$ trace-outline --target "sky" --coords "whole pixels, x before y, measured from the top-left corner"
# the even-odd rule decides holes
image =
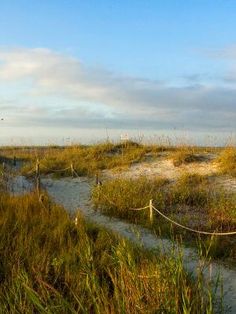
[[[97,141],[107,137],[118,139],[122,133],[132,137],[153,139],[168,136],[190,140],[200,143],[210,141],[224,144],[227,139],[235,135],[236,123],[236,0],[131,0],[127,1],[101,0],[49,0],[0,0],[0,119],[0,140],[2,144],[60,143]]]

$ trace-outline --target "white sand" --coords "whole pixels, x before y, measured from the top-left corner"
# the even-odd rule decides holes
[[[210,154],[204,154],[205,161],[201,162],[196,162],[182,165],[178,167],[175,167],[172,160],[161,157],[155,159],[148,162],[144,162],[133,164],[130,168],[117,172],[114,170],[104,170],[102,173],[102,179],[104,180],[118,178],[137,178],[141,176],[156,177],[164,177],[174,182],[177,178],[186,173],[196,173],[202,175],[207,175],[212,176],[213,182],[216,186],[222,187],[229,191],[236,193],[236,178],[219,174],[219,170],[217,164],[214,160],[214,155]]]
[[[149,249],[154,249],[159,251],[164,254],[170,254],[173,250],[174,245],[171,241],[157,237],[152,232],[152,231],[139,226],[121,220],[116,218],[111,218],[93,210],[89,201],[90,195],[90,185],[95,182],[84,178],[81,180],[78,178],[74,179],[68,178],[58,180],[54,180],[50,178],[44,178],[42,181],[48,192],[55,201],[65,207],[72,215],[79,208],[80,210],[87,219],[112,231],[132,241],[137,244]],[[224,293],[226,293],[224,303],[226,307],[231,306],[231,312],[229,309],[224,313],[236,313],[236,272],[233,268],[229,268],[218,262],[213,262],[205,266],[204,275],[206,280],[213,279],[211,280],[217,279],[219,272],[224,285]],[[191,248],[182,247],[182,251],[185,268],[189,271],[195,273],[198,267],[202,266],[203,260],[199,259],[195,250]],[[217,295],[220,299],[220,289],[218,289]]]

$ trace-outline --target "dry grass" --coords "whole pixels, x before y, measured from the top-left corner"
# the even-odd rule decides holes
[[[2,192],[0,196],[0,305],[2,313],[112,313],[156,313],[160,312],[173,313],[211,313],[212,301],[212,295],[203,287],[201,276],[193,281],[184,271],[181,260],[174,256],[169,258],[158,256],[146,251],[133,247],[127,242],[98,227],[85,223],[82,218],[78,216],[78,223],[76,227],[63,209],[55,205],[45,196],[44,206],[40,205],[36,194],[14,197]]]
[[[225,149],[223,151],[220,155],[218,159],[219,167],[221,171],[221,173],[230,175],[231,176],[236,177],[236,147],[232,146],[230,147],[228,147]]]
[[[12,147],[2,148],[0,151],[0,156],[9,158],[9,160],[12,164],[13,157],[16,156],[17,160],[25,163],[24,173],[27,173],[35,165],[37,158],[49,169],[43,168],[40,170],[45,174],[53,172],[49,170],[63,169],[69,167],[73,163],[76,170],[79,175],[93,175],[96,173],[105,169],[114,169],[116,172],[129,167],[133,164],[147,160],[154,159],[164,152],[166,152],[173,161],[174,165],[178,166],[182,164],[203,161],[202,157],[203,153],[211,151],[218,152],[218,148],[201,147],[182,145],[178,146],[164,145],[163,144],[157,145],[145,145],[130,141],[125,142],[127,143],[116,143],[108,142],[92,145],[76,145],[65,147],[54,146],[42,147],[21,147],[16,148]],[[60,176],[70,175],[70,171],[66,172],[58,172],[57,175]]]
[[[195,174],[184,174],[173,184],[164,179],[157,179],[151,180],[146,178],[132,179],[118,179],[106,182],[100,187],[96,187],[93,192],[93,198],[94,206],[99,209],[104,213],[116,216],[153,228],[159,232],[169,235],[172,234],[170,224],[157,215],[154,215],[154,221],[152,226],[149,222],[149,213],[147,209],[140,212],[133,211],[129,209],[142,207],[148,205],[150,199],[153,199],[154,206],[173,219],[196,229],[211,231],[227,232],[236,229],[236,198],[235,194],[226,193],[221,190],[217,190],[211,186],[211,178]],[[174,227],[175,234],[180,234],[188,240],[192,238],[193,234],[178,228]],[[236,245],[230,247],[230,253],[228,250],[226,255],[234,256],[236,252]],[[219,250],[221,250],[221,244],[219,243]],[[214,254],[217,255],[216,249]]]
[[[171,158],[175,167],[176,166],[177,167],[183,165],[181,164],[186,164],[196,162],[200,162],[204,160],[203,155],[203,149],[200,149],[196,147],[191,147],[183,146],[181,147],[176,147],[175,151],[172,152],[169,156],[170,160]]]
[[[52,148],[39,151],[36,155],[30,155],[30,159],[26,156],[23,157],[29,161],[23,171],[27,172],[30,168],[34,167],[37,159],[40,159],[41,164],[45,166],[45,168],[41,167],[41,172],[45,174],[53,172],[53,170],[68,168],[73,163],[75,169],[78,175],[92,175],[104,169],[128,167],[132,164],[141,161],[145,156],[146,148],[141,145],[131,142],[124,144],[119,144],[105,143],[89,146],[74,146],[63,148]],[[57,175],[70,175],[70,169],[66,172],[57,173]]]

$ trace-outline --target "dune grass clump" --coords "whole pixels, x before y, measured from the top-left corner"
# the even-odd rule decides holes
[[[91,145],[73,145],[64,147],[53,145],[38,147],[8,147],[0,149],[0,153],[3,158],[7,158],[12,165],[14,156],[18,163],[24,163],[23,174],[27,174],[30,170],[34,168],[38,158],[42,164],[41,173],[45,174],[54,173],[58,176],[69,176],[71,173],[69,168],[72,163],[78,175],[92,175],[105,169],[116,169],[117,171],[125,169],[129,167],[133,164],[163,156],[168,154],[175,166],[195,162],[200,162],[204,160],[203,153],[210,150],[206,147],[186,146],[187,145],[176,146],[168,144],[143,144],[129,140],[129,141],[114,143],[109,141]],[[61,172],[56,170],[62,169]]]
[[[140,144],[133,142],[115,144],[108,142],[89,146],[77,145],[61,149],[55,148],[46,149],[31,157],[30,161],[23,169],[23,173],[26,173],[35,166],[36,160],[39,159],[42,166],[41,169],[41,173],[46,174],[56,172],[58,176],[67,176],[71,174],[70,169],[71,163],[79,176],[89,175],[87,176],[93,175],[102,170],[116,168],[129,167],[131,164],[139,162],[144,159],[147,149],[147,148]],[[63,168],[63,171],[56,171]]]
[[[150,198],[153,200],[153,205],[164,214],[178,222],[197,230],[225,232],[236,230],[236,196],[211,186],[211,178],[197,174],[184,174],[174,183],[164,179],[157,179],[151,180],[147,178],[132,179],[118,179],[106,182],[101,186],[93,188],[93,199],[94,207],[107,214],[120,217],[128,220],[151,228],[168,236],[173,236],[172,231],[177,235],[180,235],[189,240],[197,239],[198,235],[189,232],[174,225],[172,230],[171,224],[154,212],[154,217],[152,225],[149,219],[149,208],[138,212],[131,209],[148,206]],[[229,256],[233,256],[236,251],[236,243],[230,246]],[[217,241],[218,248],[222,251],[222,242],[225,246],[225,241]],[[217,247],[215,247],[215,255],[217,255]]]
[[[120,178],[113,180],[105,182],[100,186],[94,188],[92,196],[94,207],[100,210],[104,213],[117,216],[123,218],[134,219],[135,217],[141,219],[146,220],[147,213],[144,211],[136,212],[138,211],[132,211],[132,209],[148,206],[150,199],[157,199],[161,198],[161,191],[167,184],[169,180],[162,178],[158,178],[153,180],[146,177],[141,177],[138,179],[130,179]]]
[[[174,167],[178,167],[184,164],[187,164],[195,162],[201,162],[203,159],[202,155],[198,153],[198,149],[194,147],[187,147],[183,146],[185,147],[176,147],[176,148],[172,153],[171,151],[170,158],[172,159]]]
[[[55,314],[68,313],[156,313],[160,312],[173,313],[209,313],[212,306],[212,296],[207,288],[203,286],[201,275],[194,280],[184,272],[181,258],[160,256],[133,246],[124,240],[120,239],[109,232],[87,223],[78,215],[77,226],[71,221],[67,213],[60,207],[54,204],[45,196],[43,205],[39,203],[37,195],[33,193],[23,196],[14,197],[0,191],[0,308],[3,313],[51,313]]]
[[[218,162],[221,173],[230,175],[231,176],[236,177],[236,147],[228,147],[221,153],[218,159]]]
[[[197,174],[190,174],[186,173],[179,177],[179,178],[173,186],[167,192],[166,204],[167,208],[179,205],[186,205],[206,208],[210,195],[209,184],[209,180],[207,177]]]
[[[191,209],[199,214],[199,225],[205,227],[210,230],[214,230],[223,231],[228,230],[228,231],[236,229],[236,195],[233,193],[227,192],[220,188],[217,188],[211,184],[211,178],[203,175],[195,174],[183,174],[177,181],[174,186],[167,191],[166,208],[169,208],[173,212],[181,213],[181,209],[187,206],[187,210],[191,212]],[[200,218],[203,214],[205,222]]]
[[[147,145],[129,140],[129,141],[115,143],[111,142],[106,142],[90,145],[74,145],[62,147],[53,145],[38,147],[8,147],[0,149],[0,154],[3,156],[8,158],[10,163],[13,164],[13,158],[15,157],[18,164],[23,165],[22,173],[26,175],[35,168],[36,161],[39,160],[42,166],[40,170],[42,174],[51,174],[53,173],[58,177],[71,175],[70,166],[73,165],[78,175],[82,176],[86,175],[91,176],[105,169],[114,169],[118,171],[130,167],[132,164],[158,157],[164,152],[177,150],[173,146],[160,144]],[[61,169],[63,171],[57,171]]]
[[[117,179],[105,182],[102,186],[95,187],[93,191],[93,198],[94,206],[106,213],[117,215],[122,218],[137,216],[138,215],[129,209],[147,206],[149,204],[149,200],[152,199],[155,207],[168,213],[179,209],[179,206],[186,205],[206,208],[210,198],[210,193],[208,185],[208,180],[206,177],[196,174],[184,174],[174,184],[163,178],[150,179],[146,177],[141,177],[137,179]]]
[[[202,212],[208,217],[208,221],[204,221],[208,227],[211,226],[222,228],[224,224],[233,228],[236,223],[236,198],[234,194],[227,193],[222,190],[211,186],[211,181],[209,177],[197,174],[192,174],[186,173],[179,177],[175,183],[171,182],[164,178],[150,179],[146,177],[142,177],[137,179],[117,179],[105,182],[102,186],[95,187],[93,191],[93,198],[94,206],[105,213],[115,215],[124,218],[140,217],[146,214],[132,212],[131,208],[137,208],[147,206],[151,198],[155,207],[165,213],[181,213],[182,208],[191,212],[191,210]]]

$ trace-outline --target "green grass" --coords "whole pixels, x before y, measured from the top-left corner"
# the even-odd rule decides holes
[[[117,216],[121,218],[126,218],[135,219],[138,215],[138,217],[143,217],[144,221],[147,215],[144,211],[136,212],[129,209],[144,207],[148,205],[150,199],[158,199],[161,192],[161,188],[167,186],[168,180],[160,178],[153,180],[151,180],[145,177],[142,177],[137,180],[129,179],[118,179],[104,182],[102,186],[95,187],[92,195],[94,207],[102,211],[103,213]]]
[[[230,194],[212,187],[210,178],[196,174],[185,174],[173,184],[164,179],[157,179],[151,180],[147,178],[131,179],[117,179],[105,182],[102,186],[95,187],[92,196],[94,207],[106,214],[119,217],[146,226],[169,236],[172,235],[170,224],[154,212],[154,220],[152,225],[149,221],[149,210],[137,211],[133,211],[129,209],[143,207],[149,204],[151,198],[155,207],[171,218],[183,224],[198,230],[209,231],[216,231],[220,232],[236,230],[236,198],[235,194]],[[174,226],[173,227],[174,233],[182,236],[188,240],[194,238],[194,234]],[[233,257],[236,251],[236,244],[230,245],[230,250],[227,254]],[[221,251],[221,242],[225,245],[225,241],[218,241],[219,250]],[[215,250],[215,255],[219,254]]]
[[[60,207],[54,204],[45,196],[44,205],[40,204],[36,194],[14,197],[0,191],[0,308],[2,313],[99,313],[212,313],[212,295],[203,284],[201,276],[193,280],[184,272],[181,257],[174,256],[170,257],[159,256],[155,254],[133,246],[129,243],[98,227],[87,223],[79,215],[77,227],[71,220],[67,213]]]

